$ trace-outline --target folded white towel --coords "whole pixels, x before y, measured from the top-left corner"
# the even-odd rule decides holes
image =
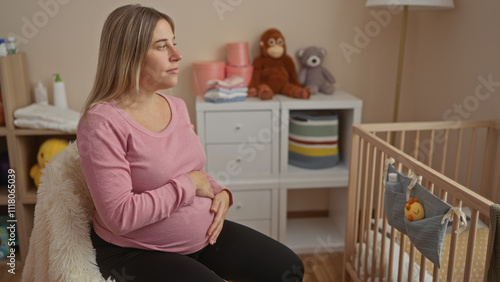
[[[46,129],[59,130],[67,132],[72,132],[76,131],[81,115],[79,112],[70,109],[66,109],[50,105],[34,104],[21,108],[14,111],[14,125],[24,128],[41,129]]]
[[[207,81],[207,85],[206,83],[207,88],[213,88],[222,87],[227,88],[244,87],[244,80],[242,77],[236,76],[230,76],[232,77],[228,77],[224,80],[214,79]]]
[[[51,122],[44,121],[42,120],[17,119],[15,120],[14,121],[14,125],[21,128],[40,129],[58,130],[66,132],[75,132],[77,128],[77,124],[74,125],[70,124]]]

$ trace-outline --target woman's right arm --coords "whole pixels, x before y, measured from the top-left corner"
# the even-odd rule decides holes
[[[181,207],[192,204],[197,190],[191,176],[184,174],[175,179],[171,179],[166,185],[159,187],[153,187],[149,190],[139,194],[133,193],[130,166],[126,158],[127,144],[126,137],[110,119],[90,112],[80,123],[77,134],[77,142],[83,171],[96,209],[107,228],[115,234],[120,235],[125,234],[140,228],[159,221],[167,217]]]

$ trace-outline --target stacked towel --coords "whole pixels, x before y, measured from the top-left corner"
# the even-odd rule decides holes
[[[233,76],[222,80],[215,79],[207,82],[207,89],[205,93],[205,101],[210,102],[218,103],[229,102],[242,101],[246,100],[248,88],[244,85],[244,79],[238,76]]]
[[[75,132],[76,130],[81,116],[79,112],[69,109],[62,108],[50,105],[33,104],[26,107],[18,109],[14,111],[14,125],[21,128],[42,129],[60,130],[66,132]]]

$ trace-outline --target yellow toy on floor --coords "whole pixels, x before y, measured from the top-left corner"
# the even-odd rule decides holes
[[[425,214],[423,206],[419,203],[417,198],[413,199],[414,198],[410,198],[405,208],[405,215],[409,221],[413,221],[423,219],[425,216]]]
[[[68,141],[60,139],[52,138],[42,143],[38,150],[37,157],[37,164],[33,165],[30,171],[30,177],[33,179],[36,186],[38,188],[40,183],[40,179],[42,175],[42,170],[45,166],[45,165],[55,154],[64,149],[68,146]]]

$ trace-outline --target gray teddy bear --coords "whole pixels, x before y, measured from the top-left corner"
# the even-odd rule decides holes
[[[298,74],[298,81],[305,87],[310,87],[311,95],[319,92],[327,94],[332,94],[335,89],[333,85],[335,82],[333,75],[325,68],[321,65],[326,54],[326,50],[323,48],[313,46],[299,50],[297,54],[301,63],[302,67]]]

